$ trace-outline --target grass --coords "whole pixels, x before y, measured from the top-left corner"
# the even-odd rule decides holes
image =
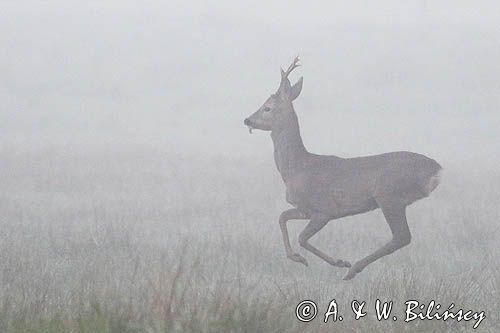
[[[500,327],[500,246],[498,174],[482,174],[473,180],[463,177],[467,170],[447,169],[443,183],[430,199],[422,200],[408,209],[408,217],[413,236],[412,245],[371,265],[351,282],[342,281],[345,269],[333,268],[298,247],[296,236],[304,225],[303,221],[289,222],[292,246],[305,255],[310,265],[306,268],[285,258],[277,217],[286,207],[282,184],[272,165],[252,161],[190,156],[148,151],[114,154],[54,151],[15,154],[6,151],[1,153],[0,248],[0,332],[416,332],[471,331],[473,322],[416,321],[404,324],[404,302],[413,298],[425,303],[435,299],[445,308],[452,302],[463,309],[484,310],[487,316],[476,332],[497,332]],[[338,258],[354,261],[374,250],[388,239],[389,231],[378,211],[333,222],[311,240],[320,248]],[[302,324],[295,317],[295,306],[303,299],[315,300],[320,310],[317,319]],[[393,300],[398,321],[380,322],[374,318],[375,299]],[[344,321],[323,323],[321,317],[332,298],[337,301]],[[354,299],[366,301],[367,317],[355,321],[349,305]]]

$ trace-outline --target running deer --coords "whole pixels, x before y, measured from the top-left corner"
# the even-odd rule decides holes
[[[286,71],[281,68],[281,81],[277,92],[271,95],[257,111],[243,121],[251,133],[254,128],[270,132],[274,147],[274,160],[286,187],[286,201],[294,207],[281,213],[279,221],[287,257],[296,262],[308,265],[305,258],[291,249],[286,222],[293,219],[308,219],[309,222],[298,238],[300,246],[311,252],[333,266],[350,268],[343,280],[352,279],[367,266],[373,262],[409,244],[411,240],[411,235],[406,218],[406,207],[416,201],[428,196],[438,185],[441,166],[434,160],[420,154],[405,151],[385,153],[379,155],[349,158],[313,154],[307,151],[301,138],[298,120],[292,103],[300,94],[303,81],[302,77],[292,86],[288,78],[289,74],[299,65],[297,56]],[[352,265],[347,261],[330,257],[309,242],[310,238],[318,232],[331,220],[367,212],[379,208],[381,209],[392,233],[392,239],[382,247]]]

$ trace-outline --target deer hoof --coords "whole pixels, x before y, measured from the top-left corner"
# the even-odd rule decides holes
[[[308,266],[307,260],[304,257],[297,253],[294,253],[288,256],[288,258],[289,258],[293,261],[304,264],[306,266]]]
[[[356,275],[357,274],[356,272],[352,272],[350,269],[347,274],[343,277],[343,280],[349,280],[353,279]]]
[[[350,268],[346,275],[344,276],[343,280],[350,280],[354,278],[362,269],[361,269],[355,265],[354,266]]]
[[[328,258],[324,260],[326,261],[331,265],[335,267],[339,267],[343,268],[345,267],[350,268],[351,266],[350,262],[338,259],[334,259]]]
[[[337,266],[340,267],[344,267],[348,268],[352,267],[351,263],[347,261],[341,260],[339,260]]]

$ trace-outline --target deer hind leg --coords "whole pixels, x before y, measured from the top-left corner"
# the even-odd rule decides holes
[[[351,267],[350,263],[346,261],[338,259],[334,259],[310,244],[309,239],[318,232],[328,223],[331,218],[319,216],[313,216],[310,221],[305,228],[299,235],[299,243],[302,247],[311,252],[333,266],[340,267]]]
[[[290,244],[289,236],[286,223],[290,220],[295,219],[306,219],[310,217],[298,209],[293,208],[285,211],[280,214],[279,221],[280,227],[282,234],[284,244],[287,257],[293,261],[301,263],[308,266],[306,259],[299,254],[294,252],[293,251]]]
[[[405,205],[400,203],[394,204],[387,203],[383,205],[379,203],[385,218],[392,232],[392,240],[374,252],[354,264],[354,265],[348,272],[344,279],[345,280],[349,280],[353,278],[367,266],[380,258],[392,253],[397,250],[409,244],[411,240],[411,234],[407,223],[405,211],[406,207]]]

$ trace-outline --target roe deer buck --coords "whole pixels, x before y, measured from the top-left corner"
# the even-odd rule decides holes
[[[277,92],[269,97],[259,109],[244,121],[250,132],[254,129],[270,131],[274,146],[274,156],[276,165],[286,186],[286,201],[295,207],[281,213],[279,221],[287,257],[294,261],[307,265],[306,259],[299,254],[292,251],[286,224],[290,219],[310,219],[309,223],[299,235],[299,245],[335,267],[351,267],[343,280],[350,280],[371,263],[409,244],[411,239],[405,212],[407,206],[420,199],[428,196],[438,185],[441,166],[434,160],[419,154],[404,151],[387,153],[379,155],[352,158],[318,155],[308,152],[304,146],[300,134],[298,120],[292,103],[300,94],[303,81],[302,77],[292,86],[288,78],[289,74],[299,65],[297,56],[286,71],[281,70],[281,82]],[[309,243],[309,239],[324,227],[331,220],[370,211],[381,207],[381,209],[392,233],[392,239],[373,253],[360,260],[353,265],[346,261],[332,258]]]

